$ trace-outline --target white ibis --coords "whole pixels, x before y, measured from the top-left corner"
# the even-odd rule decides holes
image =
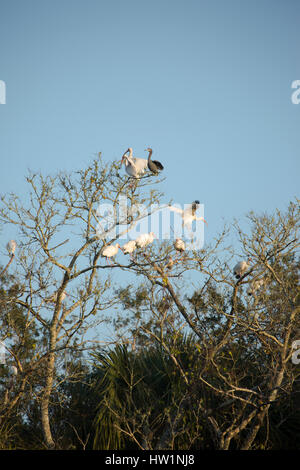
[[[134,241],[136,242],[136,246],[140,248],[144,248],[145,247],[154,241],[155,236],[156,235],[152,232],[148,233],[142,234]]]
[[[251,263],[252,259],[249,257],[247,261],[242,261],[236,264],[236,265],[234,268],[233,273],[236,278],[236,279],[240,279],[245,273],[249,268]]]
[[[128,254],[132,255],[133,251],[137,248],[135,240],[131,240],[129,241],[123,245],[122,249],[123,249],[124,254]]]
[[[107,262],[108,262],[108,259],[114,257],[117,253],[119,248],[121,248],[119,244],[118,243],[115,245],[109,245],[105,247],[104,248],[101,254],[102,257],[105,257]]]
[[[10,373],[14,376],[17,376],[18,372],[18,370],[16,366],[13,365],[9,367],[9,369]]]
[[[151,160],[151,158],[153,151],[151,148],[148,148],[144,150],[149,152],[148,159],[148,166],[149,170],[153,172],[154,174],[158,174],[158,172],[163,170],[164,168],[162,164],[159,161],[155,160]]]
[[[262,279],[257,279],[251,282],[251,283],[247,291],[247,293],[250,297],[250,295],[254,295],[258,290],[262,288],[265,283],[265,281],[262,277]]]
[[[182,218],[182,224],[183,226],[187,225],[190,229],[191,228],[192,222],[195,220],[201,220],[207,224],[206,220],[202,217],[198,217],[196,216],[196,212],[200,203],[197,199],[185,209],[183,210],[173,206],[168,206],[168,209],[176,212],[180,214]]]
[[[128,175],[132,177],[137,178],[141,177],[146,170],[148,166],[148,160],[144,159],[133,157],[132,148],[128,148],[124,153],[122,157],[121,164],[124,163],[125,165],[125,169]],[[129,151],[129,155],[125,155],[128,153]]]
[[[46,299],[46,302],[51,302],[56,303],[58,298],[58,292],[53,293],[50,297]],[[64,291],[63,291],[61,295],[61,301],[63,302],[68,294]]]
[[[185,244],[183,240],[179,238],[176,238],[175,243],[174,241],[174,246],[175,250],[181,253],[185,251]]]
[[[11,240],[7,243],[6,247],[8,252],[10,256],[14,255],[15,251],[17,247],[17,244],[15,240]]]

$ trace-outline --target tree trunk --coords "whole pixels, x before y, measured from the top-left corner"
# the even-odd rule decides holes
[[[49,449],[53,449],[55,446],[51,430],[49,415],[49,408],[50,398],[52,390],[54,373],[55,367],[55,351],[54,353],[56,342],[56,331],[53,325],[50,332],[50,352],[48,358],[48,362],[46,370],[46,381],[45,386],[42,397],[41,404],[41,416],[43,432],[46,445]]]
[[[240,450],[250,450],[251,446],[263,424],[264,419],[266,415],[267,409],[265,409],[258,415],[258,418],[257,422],[252,428],[244,442],[241,447]]]
[[[263,424],[264,419],[271,405],[271,403],[275,401],[277,397],[279,388],[281,386],[284,376],[285,369],[285,365],[283,365],[277,376],[274,387],[270,394],[269,398],[269,402],[262,410],[258,415],[258,420],[256,425],[252,428],[244,442],[241,447],[241,450],[250,450],[251,446]]]

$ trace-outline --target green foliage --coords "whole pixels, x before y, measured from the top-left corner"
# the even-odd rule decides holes
[[[163,413],[166,406],[170,405],[171,383],[172,372],[167,368],[171,361],[159,351],[154,349],[138,353],[129,352],[125,346],[118,346],[108,353],[95,356],[97,366],[101,372],[102,377],[98,385],[101,397],[95,422],[96,430],[94,448],[99,449],[111,449],[136,448],[142,447],[145,440],[150,438],[149,434],[155,434],[162,425]]]
[[[204,432],[200,435],[200,418],[197,408],[197,402],[192,400],[193,393],[192,388],[188,393],[176,366],[167,354],[160,347],[154,347],[138,352],[129,352],[125,346],[117,346],[114,350],[94,356],[95,366],[99,368],[100,378],[97,388],[100,394],[100,398],[95,425],[96,429],[94,444],[94,449],[154,449],[189,448],[197,443],[202,442]],[[182,339],[182,348],[178,345],[178,359],[188,367],[193,367],[196,349],[191,338]]]
[[[284,215],[279,210],[272,216],[249,214],[249,233],[245,233],[234,223],[238,239],[238,252],[226,244],[227,228],[202,250],[188,250],[179,256],[171,241],[157,242],[112,265],[105,263],[101,257],[103,245],[116,242],[120,234],[104,230],[102,239],[96,229],[100,223],[113,229],[139,221],[132,210],[136,204],[145,204],[150,212],[151,204],[159,204],[162,194],[152,188],[159,180],[151,174],[133,182],[120,169],[119,162],[104,163],[100,155],[85,170],[45,177],[40,174],[31,174],[26,178],[31,189],[26,203],[14,194],[1,197],[0,221],[18,227],[21,242],[18,255],[9,262],[0,280],[0,337],[7,347],[7,364],[0,367],[0,449],[39,449],[55,445],[57,449],[262,449],[299,448],[299,367],[291,363],[291,342],[299,337],[300,290],[299,285],[299,201],[290,204]],[[114,329],[113,345],[99,350],[96,342],[93,346],[93,367],[87,366],[83,351],[91,347],[85,336],[89,329],[98,326],[106,320]],[[98,215],[99,203],[107,202],[118,209],[120,195],[127,197],[130,212],[123,220]],[[250,256],[252,260],[246,273],[237,281],[232,274],[233,263]],[[135,281],[125,287],[114,283],[113,274],[120,269],[133,276]],[[249,296],[246,289],[257,279],[263,280],[263,287]],[[17,376],[10,372],[10,365],[17,366]],[[63,303],[61,295],[65,290],[69,297]],[[54,293],[59,294],[54,301],[49,296]],[[9,275],[14,265],[15,276]]]

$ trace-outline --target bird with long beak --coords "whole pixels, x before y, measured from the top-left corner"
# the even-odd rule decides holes
[[[156,237],[154,233],[152,232],[148,233],[144,233],[137,237],[136,242],[136,246],[139,248],[144,248],[148,245],[152,243]]]
[[[157,174],[165,168],[163,166],[159,161],[155,160],[151,160],[151,158],[153,151],[151,148],[148,148],[144,150],[149,152],[148,159],[148,166],[149,170],[153,172],[155,174]]]
[[[250,257],[248,257],[247,261],[243,260],[236,264],[234,268],[233,273],[236,278],[236,279],[240,279],[246,272],[250,267],[250,263],[252,262],[252,258]]]
[[[124,153],[121,160],[121,166],[124,162],[125,166],[125,169],[128,175],[135,178],[138,178],[142,176],[146,170],[148,166],[148,161],[145,159],[133,157],[133,153],[132,148],[128,148]]]
[[[136,242],[135,240],[131,240],[129,241],[123,245],[122,249],[124,254],[129,254],[131,258],[132,257],[132,253],[136,250],[137,247]]]
[[[121,247],[118,243],[115,245],[109,245],[105,247],[104,248],[102,251],[101,256],[105,258],[108,265],[108,259],[113,258],[118,252],[119,248],[121,248]]]
[[[174,243],[174,247],[177,252],[182,253],[185,251],[185,244],[183,240],[179,238],[176,238],[175,242]]]

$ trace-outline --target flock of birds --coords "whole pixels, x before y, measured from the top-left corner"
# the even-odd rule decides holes
[[[132,148],[128,148],[124,153],[121,160],[121,165],[124,164],[126,172],[130,177],[139,178],[149,169],[152,173],[157,174],[164,169],[162,163],[156,160],[151,159],[153,151],[150,147],[144,150],[148,152],[148,159],[134,157]],[[121,247],[119,243],[112,245],[108,245],[103,248],[101,255],[107,262],[115,257],[120,249],[125,255],[129,254],[132,259],[133,253],[138,249],[143,249],[153,242],[156,237],[154,232],[140,234],[135,240],[130,240]],[[193,220],[202,221],[207,224],[206,220],[202,217],[197,217],[196,212],[199,206],[200,202],[196,200],[183,210],[173,206],[167,206],[169,210],[179,213],[182,218],[182,225],[191,227]],[[248,257],[247,261],[242,261],[236,264],[233,270],[234,275],[238,280],[247,272],[251,264],[252,259]],[[250,295],[254,295],[264,284],[264,279],[256,279],[251,282],[247,292]],[[173,245],[177,252],[182,254],[186,249],[185,242],[180,238],[176,238]],[[17,245],[16,240],[10,240],[6,247],[12,261]],[[58,293],[54,293],[46,302],[56,302]],[[166,268],[171,269],[174,264],[172,257],[169,257]],[[64,291],[60,300],[64,300],[67,294]]]
[[[151,159],[153,152],[151,148],[147,148],[148,155],[148,159],[134,158],[132,148],[128,148],[122,157],[121,164],[125,164],[125,170],[130,177],[139,178],[146,172],[147,168],[153,173],[157,174],[165,168],[159,161]],[[129,255],[133,259],[133,253],[138,249],[143,249],[153,242],[156,237],[154,232],[141,234],[134,240],[130,240],[121,247],[117,242],[115,245],[108,245],[103,248],[101,256],[105,258],[107,262],[115,257],[120,248],[125,255]],[[179,213],[182,218],[182,226],[191,227],[193,220],[206,222],[203,217],[197,217],[196,213],[200,203],[197,199],[193,203],[183,210],[173,206],[167,206],[169,210]],[[233,274],[237,280],[241,279],[247,272],[251,266],[252,259],[249,257],[247,261],[243,260],[236,264],[233,270]],[[250,283],[247,292],[249,296],[254,296],[265,285],[265,279],[253,279]],[[9,262],[1,274],[3,274],[13,260],[17,248],[17,244],[15,240],[10,240],[6,246],[10,258]],[[186,249],[185,242],[180,238],[176,238],[173,245],[177,253],[183,254]],[[175,260],[170,256],[166,265],[166,269],[170,270],[180,258]],[[46,302],[56,303],[58,298],[58,292],[56,292],[44,301]],[[10,371],[12,376],[16,376],[18,371],[16,366],[10,366]],[[64,290],[60,295],[60,300],[63,302],[68,295]]]
[[[121,165],[124,164],[126,172],[130,177],[139,178],[143,176],[147,169],[153,173],[157,174],[164,169],[163,163],[151,159],[153,151],[150,147],[144,150],[149,153],[147,159],[133,157],[133,148],[128,148],[124,153],[121,160]],[[118,244],[106,246],[103,250],[102,255],[107,260],[115,257],[120,248],[124,254],[128,254],[132,257],[135,250],[139,248],[144,248],[154,241],[155,235],[152,231],[149,233],[142,234],[135,240],[131,240],[126,243],[122,247]],[[182,218],[182,226],[191,228],[193,220],[202,221],[207,224],[206,220],[202,217],[197,217],[196,212],[200,204],[199,200],[196,200],[184,210],[173,206],[168,206],[169,210],[179,213]],[[246,273],[250,266],[251,258],[246,261],[242,261],[236,264],[233,271],[235,278],[240,279]],[[248,295],[254,295],[264,284],[264,279],[259,279],[251,282],[250,286],[247,291]],[[177,252],[183,253],[186,249],[184,241],[180,238],[176,238],[174,242],[174,247]],[[165,268],[170,269],[175,265],[172,257],[170,257]]]
[[[148,152],[148,159],[139,158],[133,157],[133,152],[132,148],[128,148],[124,153],[122,157],[121,164],[125,164],[125,169],[128,175],[135,178],[140,178],[145,172],[148,168],[152,173],[157,174],[164,169],[163,165],[159,161],[155,160],[150,160],[153,152],[151,148],[144,149]]]
[[[132,257],[134,251],[139,248],[143,249],[148,245],[152,243],[156,237],[154,233],[150,232],[149,234],[146,233],[139,236],[134,240],[130,240],[121,247],[118,243],[115,245],[109,245],[105,247],[102,252],[102,257],[106,258],[107,262],[117,254],[120,248],[124,254],[128,254]],[[233,270],[233,274],[238,281],[248,271],[251,266],[252,260],[250,256],[246,261],[244,260],[237,263]],[[255,279],[251,282],[247,291],[248,295],[253,295],[265,285],[265,281],[262,277],[261,279]],[[177,237],[173,244],[176,251],[181,254],[186,250],[185,242]],[[6,247],[11,259],[14,257],[17,244],[15,240],[11,240],[7,243]],[[58,297],[56,292],[45,301],[47,302],[56,302]],[[169,257],[166,267],[167,269],[171,269],[174,264],[172,257]],[[65,299],[68,294],[64,291],[61,296],[61,302]]]
[[[144,150],[148,152],[148,158],[146,159],[133,157],[133,148],[128,148],[124,153],[121,160],[121,165],[124,164],[126,172],[130,177],[139,178],[143,176],[148,168],[152,173],[157,174],[164,169],[163,163],[151,159],[153,151],[150,147]],[[124,254],[128,254],[132,257],[134,251],[138,248],[144,248],[153,242],[155,237],[155,233],[151,232],[142,234],[134,240],[129,241],[121,247],[118,243],[104,247],[102,251],[102,256],[107,260],[115,257],[120,248]],[[196,212],[200,204],[201,203],[197,200],[183,210],[174,206],[167,206],[169,210],[179,213],[182,218],[182,225],[184,226],[191,227],[193,221],[195,220],[207,222],[203,217],[197,217]],[[183,240],[179,238],[176,238],[174,245],[175,250],[182,253],[185,249],[185,244]],[[169,258],[168,269],[170,269],[171,261]]]
[[[156,237],[154,233],[150,232],[151,233],[145,233],[138,236],[135,240],[131,240],[126,243],[121,247],[118,243],[114,245],[109,245],[103,248],[101,256],[107,259],[107,263],[109,259],[110,259],[115,257],[120,248],[124,254],[129,254],[132,259],[134,251],[139,248],[143,249],[144,248],[153,242]],[[177,238],[174,242],[174,247],[177,252],[182,253],[186,250],[185,243],[181,238]]]

